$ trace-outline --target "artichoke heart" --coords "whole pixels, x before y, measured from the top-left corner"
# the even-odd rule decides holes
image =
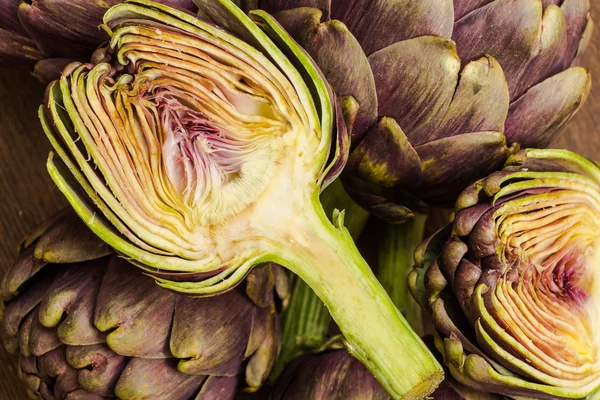
[[[510,157],[505,168],[472,185],[457,200],[457,212],[452,224],[421,245],[416,255],[417,267],[427,267],[425,274],[415,268],[409,280],[413,294],[433,315],[438,335],[436,344],[453,376],[462,383],[477,389],[515,397],[553,399],[560,398],[579,399],[588,398],[600,388],[600,297],[598,271],[600,236],[600,171],[596,165],[576,154],[560,150],[526,150]]]

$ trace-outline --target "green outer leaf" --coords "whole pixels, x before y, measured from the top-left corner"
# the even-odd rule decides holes
[[[585,180],[577,181],[577,180],[554,178],[554,173],[547,173],[544,177],[511,183],[503,188],[497,193],[494,195],[493,204],[501,197],[531,189],[543,187],[547,187],[576,190],[588,194],[593,195],[597,193],[598,189],[589,184],[590,180]]]
[[[265,32],[270,33],[281,39],[283,44],[290,50],[305,69],[313,84],[320,100],[322,132],[332,132],[333,128],[333,113],[332,94],[328,85],[324,80],[314,63],[306,51],[298,45],[272,16],[261,10],[254,10],[250,12],[251,17],[260,18],[265,24],[259,24]],[[333,139],[331,135],[323,135],[320,148],[318,151],[319,155],[323,150],[328,154]],[[329,171],[334,164],[333,162],[328,165],[324,165],[317,185],[322,186],[323,181]],[[339,156],[339,147],[337,145],[334,160]]]
[[[524,151],[526,156],[531,158],[543,160],[561,160],[574,164],[591,177],[600,185],[600,168],[595,164],[589,160],[573,152],[562,149],[528,149]],[[507,165],[519,162],[519,155],[515,155],[508,158]]]

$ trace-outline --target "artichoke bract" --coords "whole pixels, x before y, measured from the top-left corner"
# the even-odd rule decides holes
[[[63,68],[73,60],[88,61],[93,52],[107,37],[98,27],[102,22],[102,18],[107,9],[114,5],[122,2],[122,0],[91,1],[87,0],[35,0],[27,2],[22,0],[0,0],[0,66],[31,68],[35,75],[45,81],[51,81],[58,78]],[[192,0],[156,0],[159,2],[191,12],[195,12],[196,8]]]
[[[69,210],[55,217],[26,240],[19,259],[0,282],[0,296],[4,310],[0,324],[0,333],[6,348],[20,356],[19,364],[21,376],[31,394],[46,399],[83,398],[156,399],[232,399],[239,388],[245,386],[250,390],[258,388],[269,374],[279,352],[280,334],[275,291],[285,297],[285,271],[276,265],[266,265],[253,271],[242,286],[219,296],[200,298],[176,294],[159,287],[136,267],[115,255],[112,249],[90,232],[75,213]]]
[[[343,222],[343,212],[335,212],[330,223],[319,200],[320,191],[338,175],[346,162],[349,137],[335,97],[313,62],[268,13],[255,10],[248,16],[229,0],[197,2],[201,19],[167,6],[143,0],[133,0],[112,7],[105,15],[103,27],[110,36],[109,45],[96,58],[98,64],[70,64],[61,78],[48,87],[45,105],[39,109],[42,125],[54,148],[46,164],[52,178],[82,219],[100,238],[156,279],[161,286],[174,291],[205,296],[227,291],[239,284],[255,265],[273,261],[294,271],[320,296],[345,336],[349,350],[371,370],[393,397],[420,397],[434,390],[444,371],[392,303],[355,246]],[[405,372],[407,363],[416,367]]]
[[[510,156],[503,171],[494,173],[468,187],[457,200],[453,223],[422,243],[415,254],[416,267],[408,279],[414,297],[431,313],[437,334],[436,344],[453,378],[472,388],[519,398],[564,399],[583,399],[598,393],[600,386],[600,351],[598,337],[600,309],[598,269],[600,170],[596,164],[566,150],[539,150],[529,149]]]
[[[590,0],[547,1],[533,0],[454,1],[450,0],[250,0],[245,2],[247,8],[260,7],[272,13],[315,60],[334,89],[350,124],[353,146],[343,183],[355,200],[374,214],[390,222],[403,222],[428,204],[438,205],[452,202],[467,185],[499,168],[517,143],[522,147],[547,147],[588,97],[591,81],[588,71],[577,65],[591,36]]]

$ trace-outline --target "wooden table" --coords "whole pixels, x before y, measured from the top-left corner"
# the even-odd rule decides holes
[[[54,186],[45,169],[46,156],[49,150],[49,144],[42,132],[37,117],[37,107],[43,96],[44,87],[25,72],[0,69],[0,270],[1,276],[16,259],[16,249],[22,237],[66,204],[61,194]],[[574,150],[585,156],[600,160],[600,84],[595,84],[587,102],[570,124],[562,137],[556,141],[555,146]],[[0,351],[0,400],[19,400],[27,398],[17,374],[13,358],[2,349]],[[596,28],[595,35],[587,52],[583,64],[590,68],[596,80],[600,80],[600,28]],[[600,15],[600,2],[594,2],[596,21]]]

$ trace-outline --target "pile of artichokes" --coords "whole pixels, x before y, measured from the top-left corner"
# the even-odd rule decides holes
[[[590,0],[162,0],[33,0],[0,0],[0,66],[27,69],[48,85],[37,116],[52,148],[46,163],[49,175],[70,206],[22,241],[17,260],[0,281],[0,335],[7,350],[18,356],[19,373],[31,397],[46,399],[230,399],[256,392],[253,398],[337,400],[348,399],[502,399],[590,399],[600,395],[600,291],[595,268],[600,244],[600,167],[567,150],[546,150],[584,103],[591,88],[590,72],[579,64],[592,35]],[[421,243],[429,211],[455,206],[451,221]]]

